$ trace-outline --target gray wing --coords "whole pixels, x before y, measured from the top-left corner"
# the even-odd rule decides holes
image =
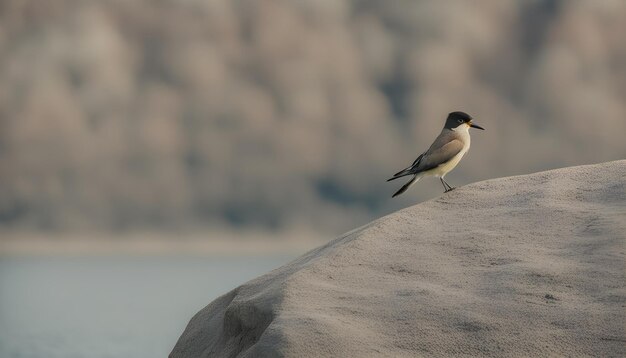
[[[440,138],[437,140],[422,157],[412,171],[414,174],[432,169],[450,160],[460,152],[462,151],[464,144],[460,139],[445,138],[445,141],[439,141]]]
[[[387,181],[394,180],[409,175],[415,174],[435,168],[451,159],[463,149],[463,143],[458,135],[452,131],[444,130],[436,139],[427,151],[421,154],[412,164],[412,165],[400,171]]]
[[[414,174],[413,171],[419,164],[422,159],[426,153],[426,152],[420,155],[410,166],[394,174],[391,178],[387,179],[387,181],[391,181],[408,175]]]

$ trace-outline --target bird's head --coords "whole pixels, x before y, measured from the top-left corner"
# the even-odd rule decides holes
[[[466,126],[483,130],[485,129],[476,124],[472,123],[473,119],[469,114],[460,111],[456,111],[449,114],[446,121],[445,128],[448,129],[454,130],[461,126]]]

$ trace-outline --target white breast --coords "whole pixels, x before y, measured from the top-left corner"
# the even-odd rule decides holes
[[[433,169],[429,174],[439,177],[442,177],[455,168],[462,158],[470,148],[470,136],[469,131],[470,125],[464,124],[452,130],[460,135],[464,143],[462,150],[454,157],[448,162]]]

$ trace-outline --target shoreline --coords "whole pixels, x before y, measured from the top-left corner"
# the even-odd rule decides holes
[[[292,232],[280,233],[259,233],[211,232],[203,232],[191,234],[138,233],[126,234],[114,234],[90,233],[78,234],[12,233],[3,233],[0,242],[0,257],[41,256],[95,256],[118,255],[154,256],[180,255],[201,256],[256,256],[279,255],[298,255],[310,250],[327,242],[321,235],[310,233],[305,234]]]

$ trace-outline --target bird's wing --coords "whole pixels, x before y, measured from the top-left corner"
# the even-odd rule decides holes
[[[463,149],[463,143],[456,133],[445,129],[435,140],[428,150],[420,155],[411,165],[395,174],[389,179],[386,181],[391,181],[405,176],[415,174],[432,169],[446,162],[451,159]]]
[[[410,167],[414,167],[419,164],[419,163],[422,159],[426,153],[425,151],[424,153],[420,154],[416,160],[414,161]]]
[[[390,178],[386,181],[391,181],[405,176],[413,174],[413,170],[417,167],[422,159],[426,153],[422,153],[410,166],[396,173]]]
[[[462,151],[464,145],[462,141],[458,139],[453,139],[444,144],[435,142],[431,147],[423,156],[416,167],[412,171],[413,173],[417,173],[429,170],[437,167],[442,164],[447,162]],[[436,147],[435,144],[439,144]]]

